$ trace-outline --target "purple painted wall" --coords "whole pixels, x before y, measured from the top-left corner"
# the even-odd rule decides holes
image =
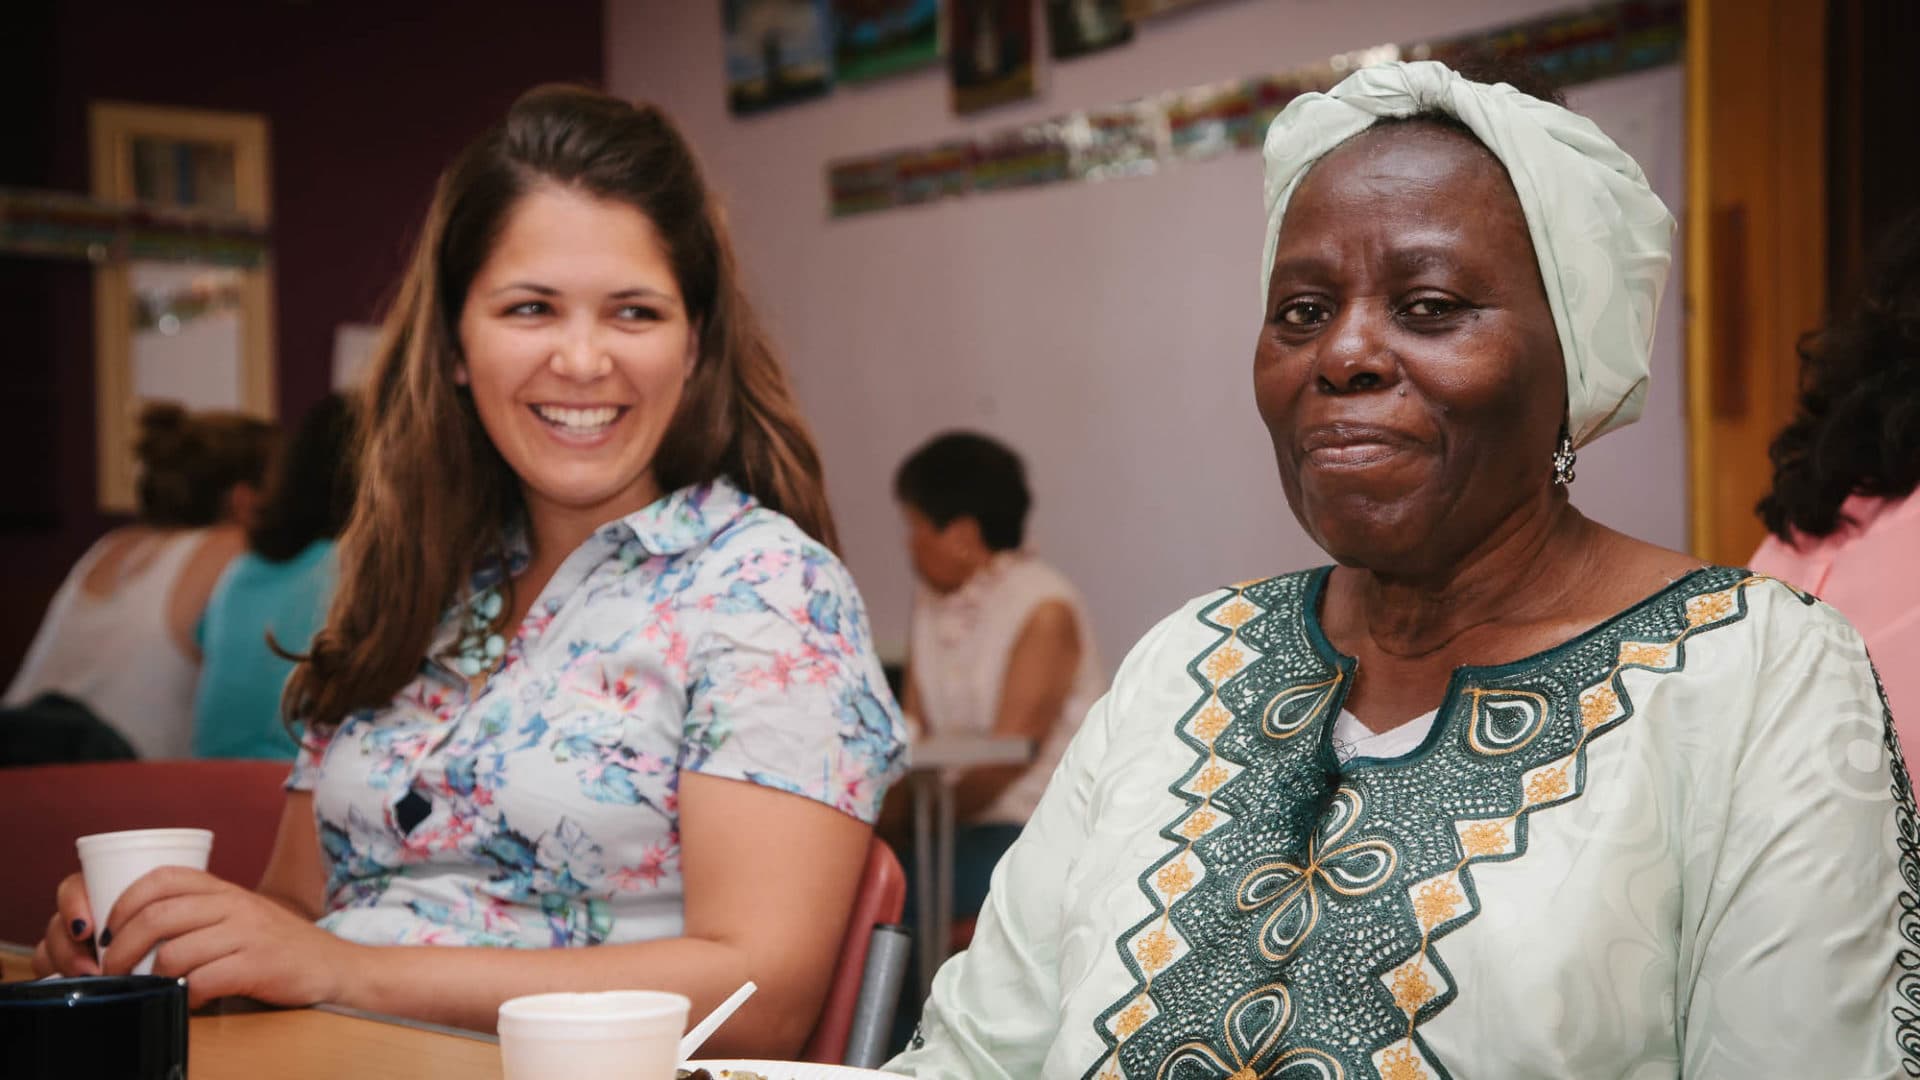
[[[603,18],[600,0],[549,0],[537,6],[481,0],[413,0],[407,3],[285,0],[132,6],[97,0],[72,0],[11,10],[0,50],[0,92],[18,104],[0,150],[0,186],[89,189],[86,106],[97,100],[259,112],[271,124],[278,404],[282,417],[295,417],[328,390],[334,326],[372,320],[391,289],[440,167],[462,143],[498,117],[515,96],[537,82],[602,80]],[[73,560],[114,522],[94,509],[93,347],[90,272],[81,264],[0,256],[0,411],[0,680],[10,679],[50,597]]]

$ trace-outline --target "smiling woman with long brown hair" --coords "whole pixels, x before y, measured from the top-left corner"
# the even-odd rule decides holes
[[[778,362],[739,285],[720,213],[680,135],[660,112],[575,88],[534,90],[447,169],[393,311],[367,393],[362,489],[340,547],[341,585],[325,628],[287,686],[286,711],[307,730],[274,856],[257,893],[188,871],[158,871],[132,886],[111,912],[90,912],[78,878],[66,882],[38,962],[67,973],[93,969],[85,942],[97,925],[108,972],[122,971],[160,940],[156,972],[186,975],[195,1000],[239,992],[284,1005],[327,1001],[486,1029],[503,999],[528,992],[642,986],[685,992],[701,1012],[751,977],[762,989],[716,1041],[734,1052],[778,1056],[796,1050],[818,1011],[883,791],[901,766],[901,726],[871,646],[862,600],[838,559],[815,451]],[[780,904],[764,904],[766,882],[779,882]]]

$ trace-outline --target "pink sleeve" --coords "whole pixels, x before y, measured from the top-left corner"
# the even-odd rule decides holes
[[[1746,565],[1753,572],[1776,578],[1806,592],[1813,592],[1820,583],[1814,579],[1819,576],[1816,568],[1817,560],[1770,534],[1756,550]]]

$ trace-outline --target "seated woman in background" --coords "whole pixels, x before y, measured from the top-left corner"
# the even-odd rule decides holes
[[[135,522],[106,534],[81,557],[57,592],[3,701],[8,707],[25,708],[42,695],[55,694],[78,701],[125,738],[139,758],[186,758],[192,745],[194,688],[201,657],[193,634],[220,574],[245,545],[245,529],[257,501],[275,436],[272,424],[231,412],[190,414],[175,403],[154,403],[142,411],[135,448],[138,467]]]
[[[1091,713],[1020,839],[1002,861],[971,947],[938,972],[919,1044],[888,1067],[914,1077],[1340,1078],[1897,1077],[1920,1068],[1915,1012],[1920,873],[1912,796],[1862,639],[1834,610],[1777,582],[1654,547],[1584,518],[1568,500],[1576,448],[1639,416],[1674,223],[1634,162],[1588,120],[1506,83],[1472,82],[1435,61],[1373,66],[1287,104],[1266,135],[1264,258],[1251,387],[1293,515],[1338,564],[1235,585],[1198,597],[1145,635]]]
[[[1920,498],[1913,494],[1920,485],[1920,212],[1900,221],[1880,244],[1868,278],[1865,296],[1855,310],[1804,343],[1800,412],[1773,442],[1774,483],[1759,509],[1772,534],[1752,557],[1751,567],[1813,593],[1839,609],[1859,629],[1876,662],[1906,753],[1920,752]]]
[[[286,652],[306,653],[326,614],[336,578],[334,543],[351,510],[357,481],[350,406],[340,395],[330,395],[309,411],[277,457],[270,485],[247,534],[248,550],[232,561],[216,585],[196,634],[203,660],[195,693],[193,755],[202,758],[292,759],[298,746],[280,714],[281,693],[294,664]]]
[[[907,523],[910,560],[920,584],[912,616],[903,708],[922,734],[1024,737],[1036,746],[1029,765],[978,767],[954,777],[956,822],[953,912],[965,916],[979,912],[994,865],[1019,835],[1079,724],[1102,688],[1102,677],[1079,595],[1059,572],[1022,548],[1031,500],[1022,463],[1008,447],[983,435],[959,432],[940,435],[913,452],[898,468],[893,489]]]
[[[490,1031],[502,1000],[529,992],[647,987],[686,993],[699,1016],[751,978],[761,989],[713,1041],[720,1055],[787,1056],[810,1031],[830,978],[885,788],[903,767],[904,732],[873,649],[861,597],[838,559],[817,456],[776,356],[740,286],[721,215],[684,140],[660,111],[576,88],[541,88],[526,95],[444,173],[369,376],[359,497],[339,547],[340,583],[325,627],[287,684],[286,712],[307,727],[273,857],[256,892],[193,871],[161,870],[135,883],[110,912],[89,910],[79,876],[66,880],[36,962],[42,970],[92,971],[84,941],[97,924],[107,972],[123,972],[158,941],[157,973],[186,976],[193,1001],[237,993],[283,1005],[327,1002]]]

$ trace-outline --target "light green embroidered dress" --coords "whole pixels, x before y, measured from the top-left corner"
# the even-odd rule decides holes
[[[1000,866],[971,949],[941,969],[923,1026],[924,1041],[888,1067],[918,1077],[1343,1078],[1872,1078],[1920,1075],[1920,946],[1914,805],[1873,673],[1858,635],[1830,608],[1739,569],[1701,570],[1564,646],[1506,667],[1459,670],[1427,741],[1404,757],[1335,763],[1329,736],[1354,666],[1327,643],[1314,616],[1326,571],[1293,574],[1198,598],[1139,642],[1082,729],[1023,836]]]

